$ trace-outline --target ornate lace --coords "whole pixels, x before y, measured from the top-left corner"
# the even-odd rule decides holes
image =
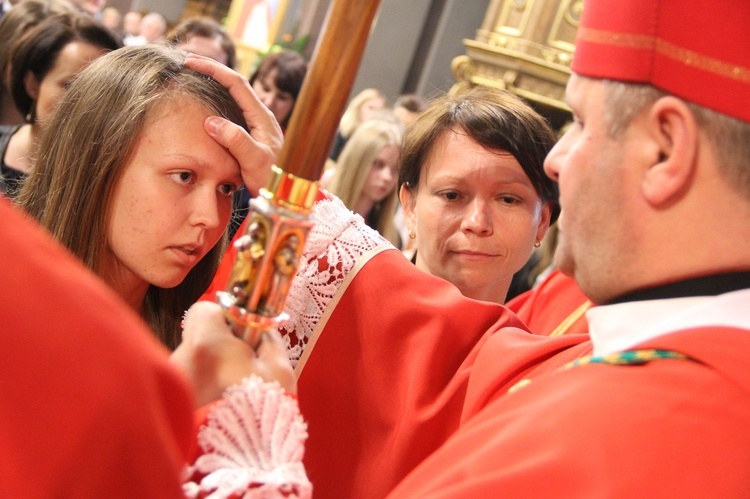
[[[296,366],[314,330],[341,283],[360,257],[367,252],[379,246],[391,244],[377,232],[365,224],[362,217],[350,211],[338,198],[328,194],[325,199],[316,203],[313,209],[314,222],[287,299],[285,310],[291,319],[277,329],[285,340],[292,366]]]
[[[312,494],[312,487],[306,475],[302,462],[305,441],[307,437],[307,427],[301,416],[295,399],[287,395],[277,382],[264,382],[260,377],[253,375],[228,389],[223,398],[210,412],[207,424],[198,431],[198,443],[203,453],[187,470],[183,490],[187,497],[216,499],[234,497],[250,498],[289,497],[309,498]]]

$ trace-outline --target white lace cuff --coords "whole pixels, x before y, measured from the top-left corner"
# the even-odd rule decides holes
[[[296,400],[285,393],[278,383],[265,381],[254,375],[227,389],[222,400],[214,406],[209,414],[207,424],[199,430],[198,441],[202,454],[193,465],[187,468],[183,489],[186,497],[219,499],[232,497],[251,498],[292,497],[309,498],[312,494],[312,486],[307,477],[302,462],[305,441],[307,437],[307,427],[300,413]]]
[[[342,201],[326,192],[326,198],[316,203],[313,208],[314,223],[310,233],[286,302],[285,311],[291,318],[278,329],[285,342],[291,363],[296,366],[312,334],[339,287],[362,256],[377,247],[391,244],[376,231],[368,226],[360,215],[354,213],[345,206]]]

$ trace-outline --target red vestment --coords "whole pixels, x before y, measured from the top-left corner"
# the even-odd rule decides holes
[[[184,380],[168,362],[167,354],[137,316],[127,309],[108,287],[102,283],[38,227],[0,199],[2,284],[0,288],[3,345],[0,349],[0,450],[0,497],[160,497],[181,497],[180,476],[192,437],[192,397]]]
[[[533,333],[542,335],[575,334],[585,334],[589,331],[584,312],[590,306],[590,302],[577,285],[574,279],[563,274],[559,270],[555,269],[536,287],[516,297],[507,303],[506,307],[515,313]]]
[[[587,335],[577,334],[548,337],[528,333],[510,312],[499,306],[467,299],[447,283],[416,270],[396,251],[382,251],[349,275],[300,361],[299,401],[311,431],[304,460],[317,497],[416,497],[431,495],[456,497],[638,495],[666,496],[676,490],[682,495],[742,496],[750,486],[750,365],[743,360],[750,348],[750,331],[729,327],[706,327],[652,338],[637,347],[682,351],[695,360],[661,360],[638,366],[585,365],[566,369],[562,366],[593,351]]]
[[[750,486],[750,363],[746,362],[750,346],[750,330],[725,327],[704,327],[675,333],[647,341],[637,348],[668,349],[686,354],[694,360],[660,360],[641,365],[589,364],[556,371],[537,378],[524,387],[480,406],[443,447],[412,472],[389,497],[576,497],[746,497]],[[474,369],[471,382],[494,384],[499,376],[488,364],[484,370]],[[499,333],[488,344],[497,339],[496,354],[504,352]]]
[[[528,358],[546,358],[585,340],[585,335],[562,336],[553,340],[520,330],[524,325],[501,305],[467,299],[448,282],[418,270],[397,250],[391,249],[378,254],[350,274],[309,344],[299,366],[299,403],[310,428],[304,462],[317,497],[383,497],[413,468],[435,450],[459,427],[468,391],[473,399],[483,399],[482,387],[472,387],[469,376],[476,362],[487,362],[477,357],[481,345],[500,328],[508,327],[502,334],[531,341],[533,353],[489,360],[503,366],[509,379],[515,381],[522,379],[529,369]]]

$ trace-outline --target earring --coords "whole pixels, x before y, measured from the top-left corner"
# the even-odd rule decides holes
[[[536,248],[539,248],[541,245],[541,241],[537,241],[534,243],[534,247]]]
[[[409,238],[411,239],[415,239],[416,237],[415,231],[413,229],[409,229],[408,234]]]
[[[25,117],[25,122],[32,125],[35,120],[35,113],[36,101],[32,100],[29,110],[26,116]]]

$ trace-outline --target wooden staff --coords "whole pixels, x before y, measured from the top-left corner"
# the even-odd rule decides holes
[[[356,75],[370,33],[372,22],[378,10],[379,0],[334,0],[329,9],[322,36],[317,46],[295,107],[293,115],[285,136],[285,144],[280,155],[278,164],[285,172],[313,181],[319,180]]]
[[[222,305],[235,333],[253,345],[257,345],[264,331],[277,326],[286,319],[283,309],[312,223],[311,212],[317,193],[317,183],[323,170],[341,116],[353,84],[380,0],[334,0],[329,9],[322,36],[314,54],[285,137],[285,143],[267,186],[260,190],[260,195],[251,201],[246,232],[235,244],[238,251],[225,291],[217,293],[217,301]]]

